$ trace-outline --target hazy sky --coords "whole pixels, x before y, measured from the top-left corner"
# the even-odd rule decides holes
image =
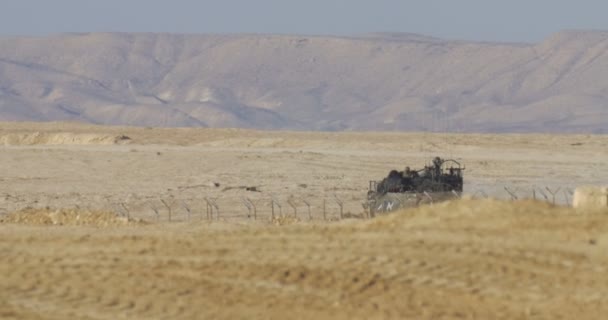
[[[0,0],[0,35],[35,35],[69,32],[117,31],[189,33],[243,33],[324,34],[351,35],[382,31],[410,32],[447,38],[472,40],[536,42],[559,30],[570,29],[595,29],[608,30],[608,1],[604,0],[384,0],[221,0],[214,1],[175,0]]]

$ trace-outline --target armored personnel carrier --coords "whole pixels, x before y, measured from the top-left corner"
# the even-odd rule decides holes
[[[439,157],[435,157],[430,165],[426,165],[423,169],[417,170],[413,170],[408,167],[403,171],[391,170],[386,178],[380,181],[370,181],[368,195],[368,200],[370,212],[372,216],[396,210],[402,208],[418,206],[418,205],[443,201],[460,197],[463,190],[463,172],[465,168],[460,165],[460,163],[452,159],[443,159]]]

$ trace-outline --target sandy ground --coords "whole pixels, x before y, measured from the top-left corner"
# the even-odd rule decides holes
[[[361,219],[368,180],[382,178],[391,168],[420,167],[436,155],[452,157],[466,165],[465,193],[507,198],[505,185],[520,198],[531,197],[535,187],[539,198],[560,187],[555,200],[560,205],[570,200],[567,190],[583,184],[605,184],[608,180],[608,136],[484,135],[268,132],[236,130],[109,128],[69,124],[27,124],[1,123],[0,128],[0,270],[0,319],[102,319],[233,318],[406,319],[518,319],[595,319],[606,312],[608,216],[528,201],[512,202],[478,199],[425,207],[370,220]],[[205,198],[215,199],[221,217],[208,221]],[[256,206],[257,220],[242,203],[248,197]],[[278,207],[271,222],[271,197],[281,205],[282,219]],[[340,221],[338,201],[343,201],[345,218]],[[246,191],[243,187],[254,187],[261,192]]]

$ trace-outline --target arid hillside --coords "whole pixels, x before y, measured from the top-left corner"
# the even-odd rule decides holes
[[[70,34],[45,37],[0,37],[0,120],[56,121],[73,120],[101,124],[156,126],[235,127],[255,129],[433,131],[478,132],[561,132],[594,133],[606,132],[608,96],[606,75],[608,71],[608,32],[561,32],[537,44],[480,43],[444,40],[408,34],[374,34],[356,37],[252,35],[94,34]]]

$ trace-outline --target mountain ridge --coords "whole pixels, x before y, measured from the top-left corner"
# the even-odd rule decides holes
[[[80,121],[98,124],[153,126],[235,127],[262,129],[316,130],[448,131],[469,132],[545,132],[608,133],[608,80],[603,76],[608,70],[608,31],[566,31],[553,35],[538,44],[490,43],[440,39],[414,34],[384,33],[349,37],[246,34],[215,35],[136,33],[99,33],[54,35],[45,37],[0,37],[0,121]]]

